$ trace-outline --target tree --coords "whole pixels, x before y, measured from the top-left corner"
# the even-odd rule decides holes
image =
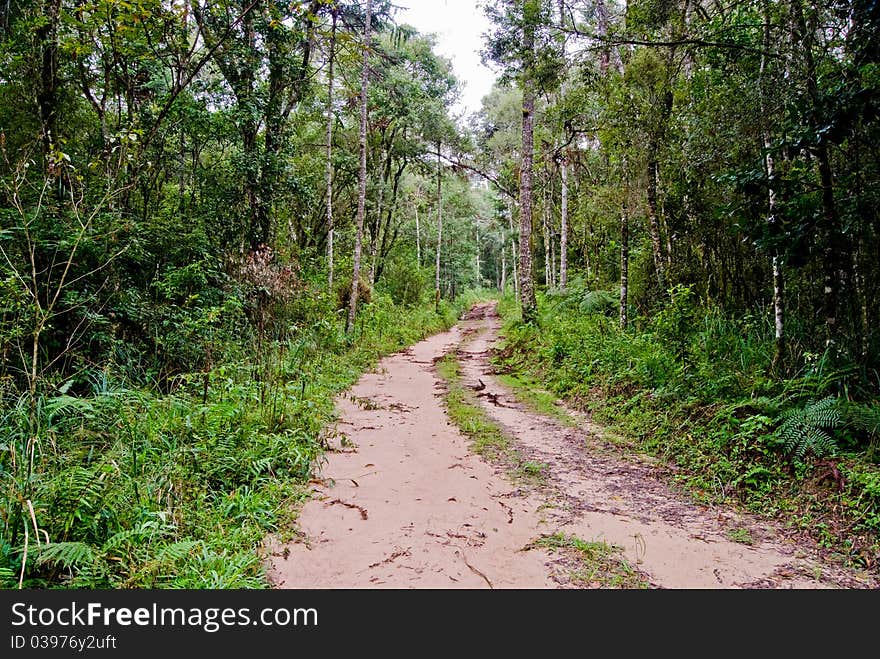
[[[325,3],[315,0],[305,7],[259,0],[223,1],[225,2],[193,3],[192,8],[202,37],[213,52],[213,58],[236,99],[236,122],[241,137],[243,178],[248,217],[247,241],[253,249],[270,242],[273,234],[272,209],[283,168],[281,155],[285,145],[288,117],[306,92],[313,46],[314,19]],[[258,73],[265,67],[267,76],[263,80]]]
[[[350,334],[354,327],[360,283],[360,271],[365,211],[367,179],[367,108],[369,77],[369,57],[371,34],[372,0],[367,0],[362,49],[361,88],[359,105],[360,113],[359,136],[359,155],[360,161],[356,229],[353,262],[353,271],[346,326],[346,333]]]
[[[531,240],[534,197],[533,181],[535,97],[541,88],[553,86],[558,78],[561,62],[556,41],[550,37],[548,27],[552,24],[550,4],[543,0],[499,0],[487,6],[487,13],[494,26],[494,31],[488,35],[488,43],[484,57],[503,66],[503,79],[516,79],[522,91],[522,136],[519,173],[519,293],[523,319],[527,323],[535,320],[537,311],[535,298]]]

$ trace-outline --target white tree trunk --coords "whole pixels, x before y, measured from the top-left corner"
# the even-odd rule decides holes
[[[519,292],[519,284],[517,262],[517,253],[513,219],[513,204],[508,200],[508,215],[511,246],[512,269],[512,273],[515,296],[515,299],[518,305],[520,299]]]
[[[416,235],[417,259],[417,264],[420,269],[422,264],[421,255],[421,250],[420,229],[418,209],[418,196],[416,202],[414,206],[415,217]]]
[[[442,241],[442,197],[441,174],[441,161],[440,144],[438,141],[437,146],[437,238],[435,268],[435,305],[439,310],[439,303],[441,295],[440,282],[440,273]]]
[[[544,257],[545,285],[547,289],[552,288],[552,272],[551,255],[552,251],[548,213],[548,201],[545,187],[542,212],[542,225],[544,249]]]
[[[334,57],[337,17],[337,10],[333,9],[328,61],[328,85],[326,111],[327,115],[326,140],[326,172],[327,208],[328,244],[327,248],[328,270],[328,289],[332,291],[334,283],[334,233],[333,202],[333,187],[332,183],[333,177],[332,152],[333,120],[333,89]]]
[[[560,277],[560,287],[563,291],[567,286],[568,278],[567,256],[568,242],[568,172],[567,161],[563,159],[561,165],[561,224],[560,247],[560,263],[559,267]]]
[[[781,261],[779,257],[778,250],[774,250],[772,262],[775,345],[774,365],[779,365],[784,358],[785,344],[785,320],[784,275]],[[765,130],[762,137],[765,154],[764,159],[765,171],[768,181],[772,181],[775,171],[775,164],[770,152],[771,142],[769,133]],[[762,114],[766,119],[766,76],[767,60],[766,55],[762,54],[760,64],[759,77],[759,90]],[[768,188],[768,221],[772,223],[776,222],[776,191],[771,184]],[[768,52],[770,45],[770,37],[769,8],[765,0],[764,5],[764,21],[763,44],[764,50]]]

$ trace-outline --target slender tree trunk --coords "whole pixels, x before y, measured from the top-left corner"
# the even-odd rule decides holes
[[[648,151],[647,174],[647,194],[649,230],[651,240],[653,261],[657,278],[661,293],[666,294],[666,272],[658,217],[657,194],[657,185],[658,171],[657,154],[658,146],[656,141],[652,139],[649,144]]]
[[[597,28],[599,37],[606,37],[608,32],[608,14],[606,5],[604,0],[598,0],[595,6],[595,10],[598,23]],[[605,45],[600,52],[600,76],[604,78],[610,63],[611,53],[611,48]]]
[[[862,267],[865,249],[864,245],[865,227],[862,222],[864,215],[858,220],[852,230],[853,234],[858,236],[855,247],[852,253],[852,269],[855,300],[859,312],[860,328],[856,343],[860,360],[865,363],[868,357],[870,332],[868,308],[865,292],[866,281]],[[856,199],[861,198],[864,193],[863,171],[862,167],[861,150],[856,142],[854,153],[854,170],[859,173],[856,178],[854,192]]]
[[[419,222],[418,203],[418,197],[414,206],[415,217],[416,235],[417,259],[417,264],[420,269],[422,264],[421,251],[420,226]]]
[[[568,266],[567,262],[568,240],[568,167],[567,160],[563,159],[561,163],[561,223],[560,246],[560,262],[559,267],[560,289],[565,290],[568,282]]]
[[[626,189],[624,200],[622,205],[620,235],[621,233],[621,248],[620,257],[621,261],[620,284],[620,304],[619,313],[620,327],[625,330],[628,326],[628,278],[629,256],[629,220],[628,197],[628,185]]]
[[[335,45],[338,10],[335,6],[332,12],[332,22],[328,61],[328,82],[326,110],[327,114],[326,139],[326,161],[327,217],[328,239],[327,253],[328,265],[328,288],[332,291],[334,283],[334,234],[333,197],[333,183],[332,142],[334,117],[333,112],[333,85]]]
[[[852,257],[853,261],[852,267],[853,271],[853,279],[857,303],[859,308],[860,328],[858,346],[860,359],[864,363],[868,357],[870,328],[869,324],[868,307],[864,291],[864,277],[860,265],[860,259],[864,249],[864,244],[861,235],[858,241],[858,246]]]
[[[785,302],[783,265],[778,248],[774,247],[772,261],[775,349],[772,365],[775,370],[782,366],[785,354]],[[768,119],[767,96],[767,53],[771,46],[770,21],[768,0],[764,0],[763,5],[764,20],[763,33],[763,45],[759,73],[759,91],[761,99],[761,113],[765,121]],[[764,158],[765,172],[769,182],[768,189],[768,222],[771,226],[777,224],[776,211],[776,191],[772,184],[775,173],[775,163],[770,151],[771,141],[769,130],[765,127],[762,137],[765,154]]]
[[[535,17],[530,15],[533,9],[530,0],[523,0],[525,29],[524,34],[524,47],[528,61],[522,79],[523,96],[522,115],[522,141],[520,183],[519,283],[522,318],[524,322],[533,322],[536,318],[536,303],[532,270],[531,241],[533,202],[533,175],[534,141],[533,129],[535,98],[535,93],[533,76],[534,58]]]
[[[841,233],[838,221],[834,197],[833,176],[827,144],[823,142],[816,149],[822,194],[822,214],[825,243],[824,254],[824,286],[826,330],[828,343],[834,342],[839,330],[842,293],[845,289],[849,273],[846,267],[846,255],[848,251],[845,238]]]
[[[518,305],[520,300],[519,289],[519,283],[517,261],[517,242],[515,238],[513,215],[513,204],[508,199],[508,212],[509,228],[511,244],[512,274],[515,298]]]
[[[552,251],[551,244],[549,223],[548,214],[548,207],[547,188],[545,187],[543,196],[542,213],[542,225],[544,252],[544,269],[545,285],[547,289],[552,288],[552,269],[550,256]]]
[[[507,266],[506,261],[506,248],[502,239],[501,250],[501,264],[500,285],[499,285],[501,294],[504,295],[506,292],[506,270]]]
[[[40,60],[40,66],[36,97],[41,127],[41,135],[44,157],[49,154],[53,147],[59,143],[57,134],[58,116],[58,52],[59,48],[58,31],[61,15],[61,0],[43,0],[42,9],[45,21],[36,31]]]
[[[369,284],[371,288],[375,285],[376,278],[377,264],[379,243],[382,226],[382,218],[384,198],[385,181],[382,179],[379,186],[376,216],[374,228],[371,232],[370,258],[371,260],[369,276]]]
[[[475,237],[475,239],[477,248],[476,253],[476,266],[477,286],[482,288],[481,261],[481,250],[482,248],[479,233]]]
[[[366,15],[364,32],[363,57],[361,76],[360,111],[359,146],[360,165],[359,174],[359,186],[352,283],[346,327],[346,332],[351,333],[354,327],[358,298],[366,196],[367,170],[366,165],[367,139],[367,101],[372,8],[372,0],[366,0]]]
[[[826,344],[833,343],[838,334],[841,308],[841,299],[847,285],[851,263],[849,246],[839,224],[834,195],[834,180],[827,140],[823,136],[813,150],[817,163],[821,189],[822,215],[818,233],[823,248],[824,310],[826,330]],[[820,128],[819,108],[823,102],[819,94],[816,69],[813,53],[813,43],[817,29],[815,12],[810,15],[809,22],[804,16],[802,0],[791,0],[792,31],[791,38],[793,48],[799,48],[803,58],[805,82],[812,107],[810,120],[816,129]]]
[[[435,308],[438,312],[441,294],[440,286],[442,238],[442,194],[441,171],[441,145],[439,141],[437,143],[437,179],[436,183],[437,189],[437,238],[435,268]]]

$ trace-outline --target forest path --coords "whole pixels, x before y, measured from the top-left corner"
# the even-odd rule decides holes
[[[476,305],[457,326],[383,360],[375,373],[366,374],[339,402],[338,445],[328,452],[312,499],[305,503],[297,521],[301,537],[283,546],[272,546],[268,570],[274,585],[290,588],[546,588],[609,584],[608,579],[595,579],[576,552],[534,546],[540,538],[569,536],[620,547],[627,562],[651,586],[675,588],[774,588],[871,587],[846,571],[812,561],[808,550],[787,539],[769,524],[720,508],[695,504],[672,492],[658,477],[663,468],[648,459],[623,458],[585,418],[574,427],[538,414],[518,402],[493,376],[489,356],[501,325],[493,304]],[[529,484],[469,451],[469,440],[449,420],[442,401],[445,385],[436,374],[435,361],[450,351],[457,351],[463,383],[475,389],[485,384],[478,399],[485,412],[509,434],[513,450],[532,465],[541,465],[542,478]],[[752,544],[731,541],[732,532]]]

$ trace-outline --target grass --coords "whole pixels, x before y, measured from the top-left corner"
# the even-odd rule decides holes
[[[745,528],[732,528],[727,531],[726,535],[731,541],[750,546],[754,544],[754,540],[749,530]]]
[[[493,421],[480,405],[473,393],[462,381],[459,362],[454,352],[449,352],[436,362],[437,372],[446,384],[444,399],[449,417],[453,422],[471,441],[471,449],[477,454],[497,464],[504,465],[513,477],[534,484],[543,484],[546,465],[525,460],[512,445],[501,427]]]
[[[552,418],[564,425],[570,427],[576,427],[579,423],[566,409],[559,404],[558,397],[540,386],[539,382],[525,374],[502,373],[497,376],[499,382],[508,388],[520,402],[539,414]]]
[[[833,395],[845,401],[845,392],[858,389],[849,369],[836,370],[820,358],[809,360],[800,373],[785,380],[772,375],[772,327],[756,318],[728,319],[715,309],[701,307],[685,294],[653,318],[636,318],[628,330],[619,329],[613,307],[593,309],[598,302],[587,292],[572,289],[566,296],[539,298],[539,323],[523,325],[509,299],[498,305],[504,319],[503,340],[493,361],[510,383],[534,381],[575,408],[589,411],[593,421],[604,426],[621,450],[643,453],[675,466],[671,481],[694,499],[714,504],[731,504],[806,531],[828,552],[846,555],[852,565],[877,570],[880,551],[880,468],[869,449],[880,435],[875,423],[859,422],[855,415],[823,419],[816,401]],[[789,452],[779,434],[786,418],[798,419],[801,440],[822,435],[809,427],[811,413],[818,419],[813,425],[834,439],[824,456]],[[864,419],[879,417],[876,400],[854,406]],[[799,408],[796,417],[784,416]]]
[[[315,318],[287,341],[265,345],[258,354],[218,364],[209,372],[180,375],[172,392],[127,387],[107,371],[90,394],[55,393],[43,395],[31,405],[24,397],[3,399],[0,414],[4,449],[0,458],[0,587],[60,588],[265,588],[269,586],[260,556],[265,538],[272,533],[285,538],[293,532],[297,507],[308,496],[306,484],[322,452],[321,437],[334,418],[334,399],[381,357],[452,325],[471,300],[462,297],[456,307],[444,303],[440,315],[430,306],[401,309],[382,296],[362,309],[354,338],[345,335],[337,317]],[[32,462],[22,459],[31,448]]]
[[[563,554],[568,571],[568,577],[580,587],[614,589],[648,589],[650,585],[637,570],[631,567],[624,557],[622,547],[610,545],[602,541],[586,541],[577,537],[559,532],[551,535],[544,535],[527,547],[538,547]]]

